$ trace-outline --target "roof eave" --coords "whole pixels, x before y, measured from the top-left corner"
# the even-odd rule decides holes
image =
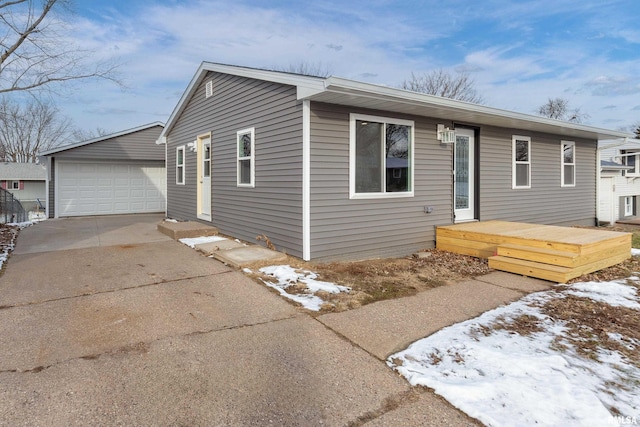
[[[433,117],[455,122],[474,124],[481,124],[558,134],[568,137],[578,137],[594,139],[623,138],[631,136],[629,133],[604,129],[499,109],[491,107],[394,88],[381,86],[334,77],[329,77],[325,82],[325,90],[311,95],[307,98],[312,100],[336,103],[374,109],[379,109],[382,104],[389,111]]]

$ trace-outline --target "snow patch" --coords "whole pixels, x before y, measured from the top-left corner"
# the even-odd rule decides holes
[[[277,280],[275,282],[262,279],[266,285],[275,289],[283,296],[301,304],[306,308],[313,311],[319,311],[324,301],[314,293],[321,291],[336,294],[342,292],[349,292],[351,288],[334,284],[334,283],[315,280],[319,277],[316,273],[306,270],[295,269],[288,265],[277,265],[275,266],[270,266],[259,269],[260,272]],[[303,293],[288,293],[286,289],[298,283],[304,284],[306,288]]]
[[[617,352],[600,350],[597,361],[582,357],[570,348],[560,353],[552,344],[556,338],[562,338],[566,330],[562,323],[544,315],[538,307],[554,298],[563,298],[567,295],[577,295],[612,305],[621,305],[640,311],[640,298],[634,288],[619,281],[596,283],[579,283],[529,295],[518,301],[485,313],[477,318],[451,326],[413,344],[403,351],[389,357],[387,364],[400,373],[413,385],[427,386],[469,415],[489,425],[619,425],[628,417],[637,416],[640,405],[640,396],[634,387],[617,387],[613,396],[608,382],[619,383],[640,378],[640,370]],[[527,336],[491,327],[498,320],[518,317],[522,315],[530,315],[540,319],[544,330]],[[609,412],[608,407],[616,407],[624,417],[617,417]],[[638,343],[628,342],[632,346]]]
[[[220,241],[227,240],[226,238],[218,236],[202,236],[200,237],[179,239],[180,242],[194,249],[196,245]]]

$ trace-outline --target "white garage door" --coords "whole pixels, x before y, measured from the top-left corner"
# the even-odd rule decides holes
[[[72,216],[141,213],[163,212],[165,208],[165,169],[154,165],[117,163],[59,162],[56,168],[56,216]]]

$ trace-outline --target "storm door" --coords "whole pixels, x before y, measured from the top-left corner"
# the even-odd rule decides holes
[[[455,222],[462,222],[476,219],[475,204],[475,150],[474,131],[470,129],[462,129],[458,128],[455,132],[456,136],[456,140],[454,146],[454,208]]]

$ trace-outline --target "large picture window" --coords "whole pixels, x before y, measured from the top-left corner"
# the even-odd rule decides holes
[[[380,117],[351,114],[350,119],[350,198],[400,197],[413,196],[413,145],[414,123],[410,121]]]
[[[513,161],[512,168],[512,186],[514,189],[523,188],[531,188],[531,137],[513,135],[512,140],[513,145],[512,150]]]
[[[237,185],[241,187],[255,187],[255,129],[253,128],[237,131]]]
[[[575,142],[571,141],[562,141],[561,144],[562,151],[561,156],[561,182],[563,187],[571,187],[575,186]]]
[[[185,146],[181,146],[176,148],[176,184],[181,185],[185,185]]]

